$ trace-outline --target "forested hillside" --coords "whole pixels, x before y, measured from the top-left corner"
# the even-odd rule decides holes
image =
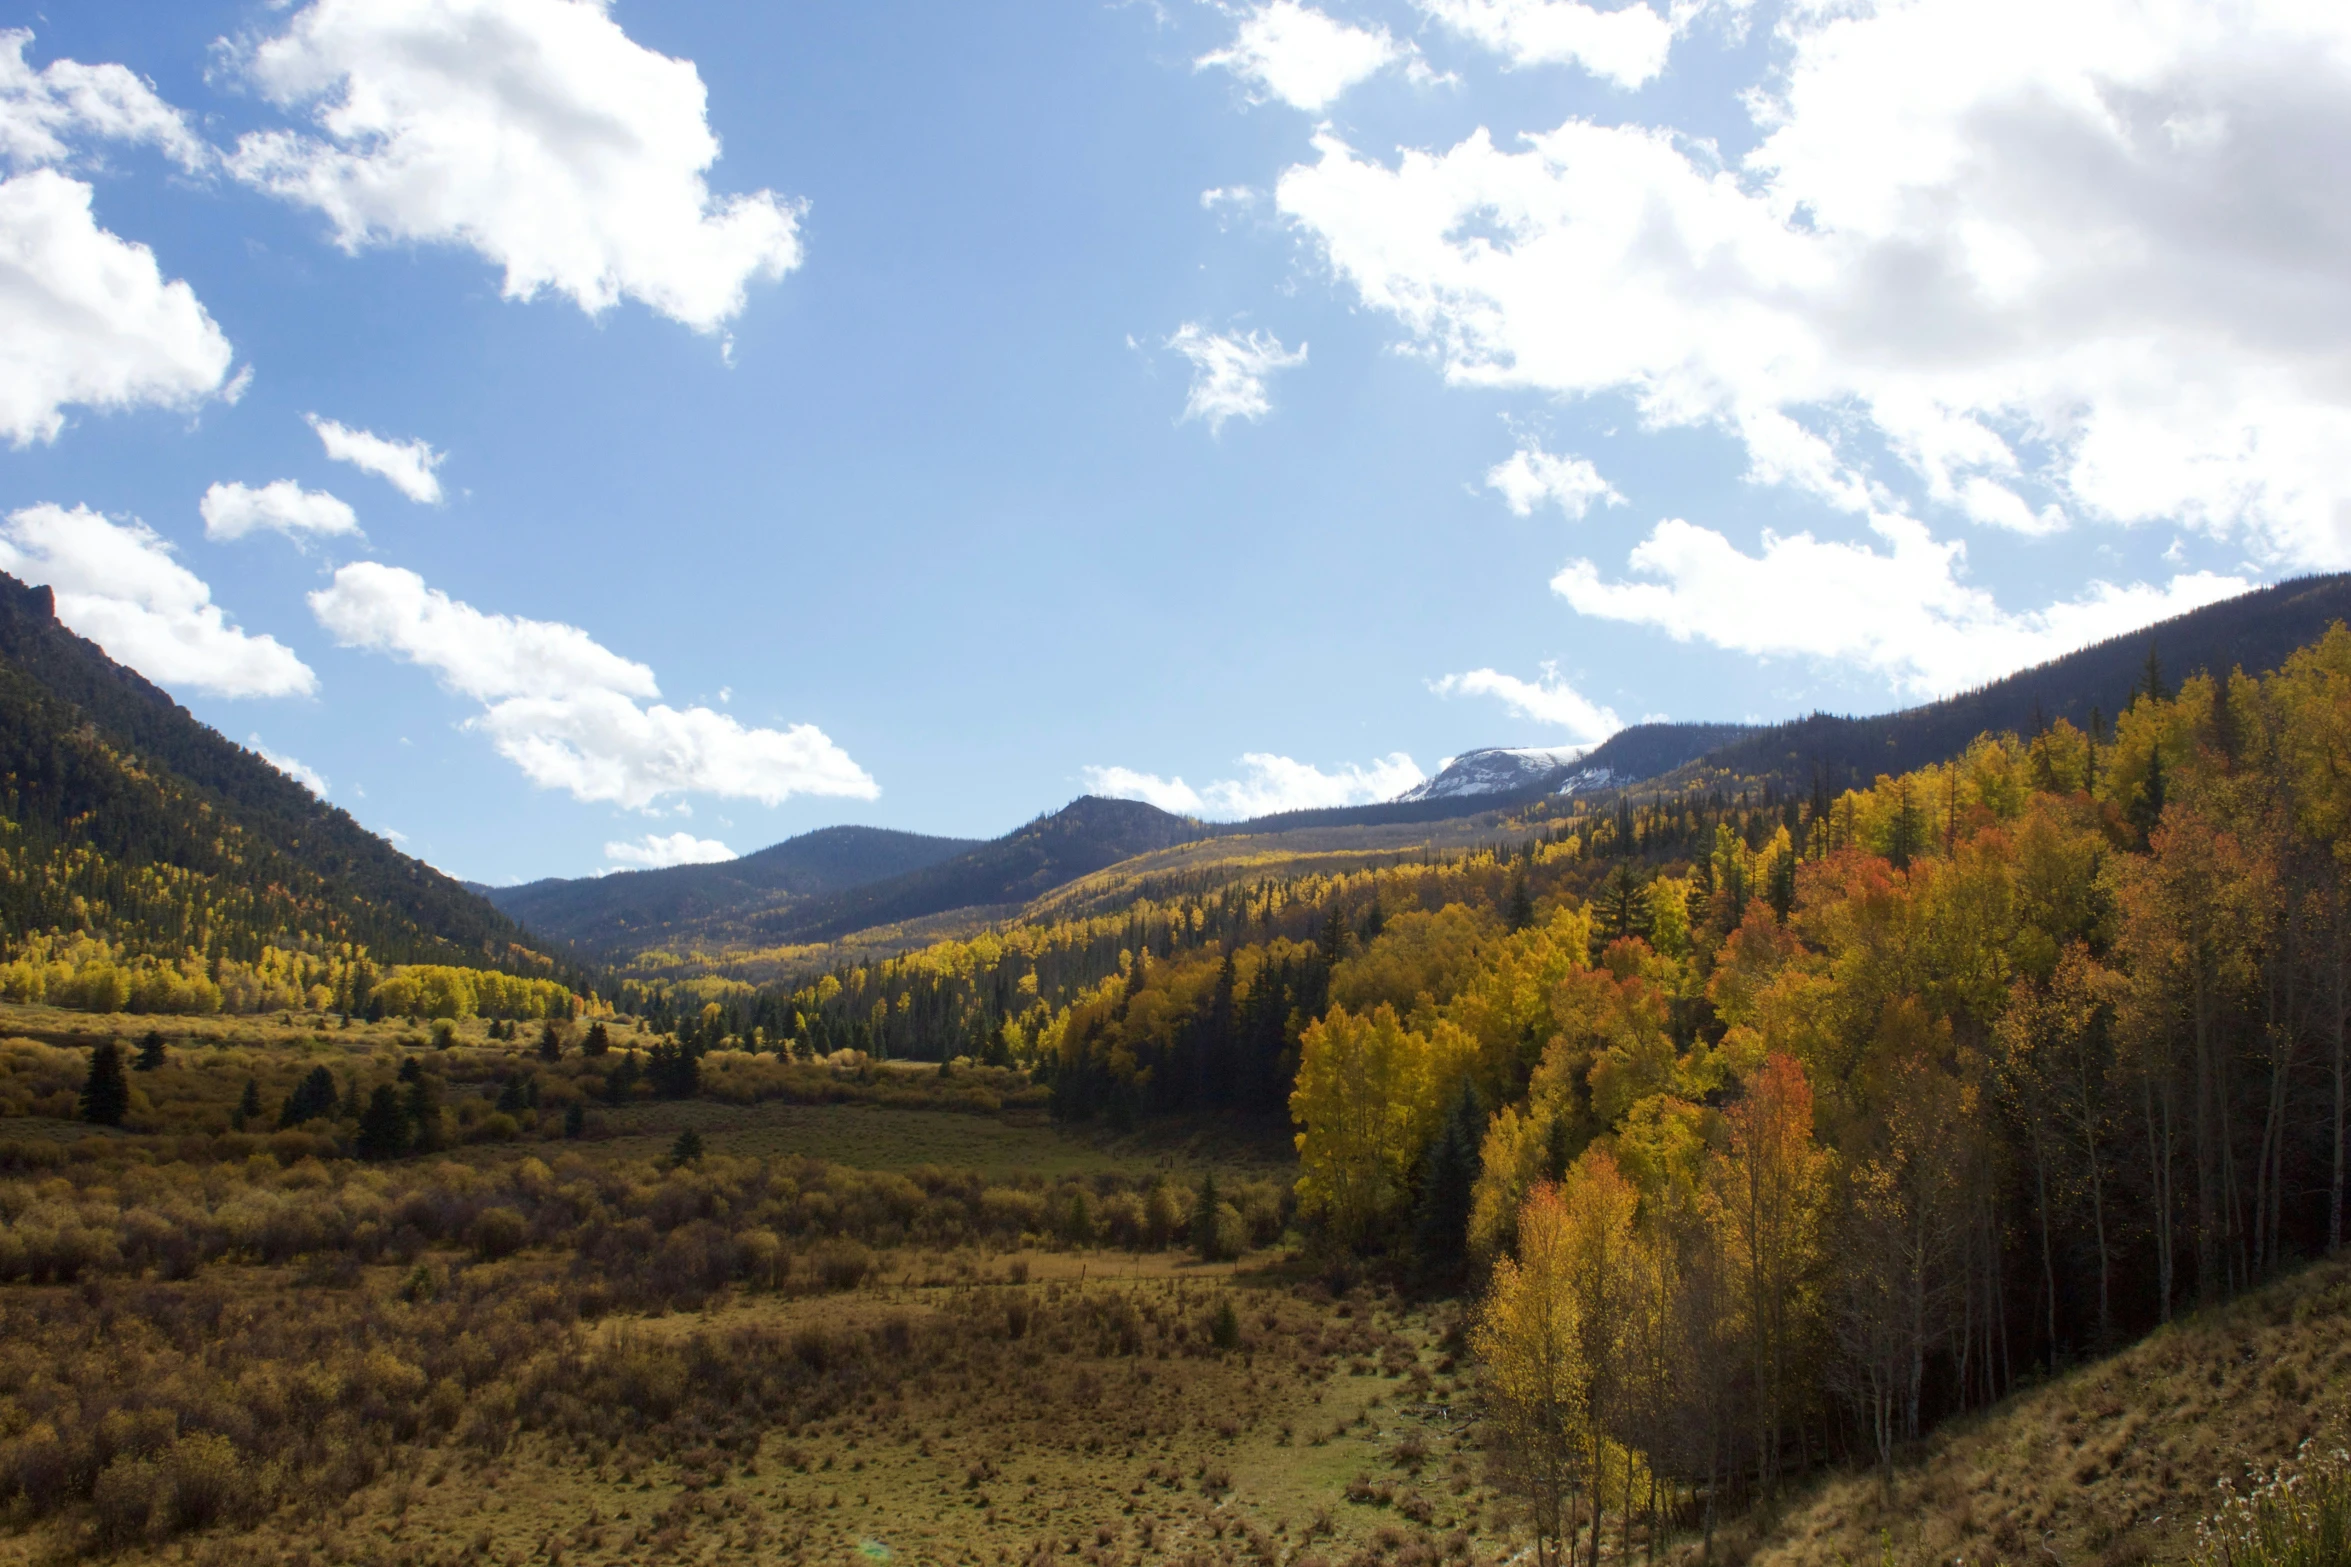
[[[2108,733],[2057,720],[2036,732],[1984,733],[1941,762],[1840,792],[1713,791],[1538,803],[1498,847],[1331,874],[1243,881],[1097,916],[1027,924],[828,974],[796,989],[641,996],[706,1042],[754,1028],[770,1043],[1027,1064],[1064,1118],[1127,1123],[1174,1111],[1287,1115],[1298,1130],[1300,1215],[1311,1236],[1433,1285],[1492,1277],[1480,1346],[1498,1381],[1497,1434],[1571,1430],[1574,1447],[1522,1456],[1572,1495],[1655,1477],[1626,1508],[1766,1491],[1829,1454],[1884,1464],[1939,1420],[2341,1244],[2351,1071],[2351,633],[2339,625],[2267,676],[2196,674],[2176,690],[2152,667]],[[1512,1411],[1511,1358],[1571,1301],[1573,1375]]]
[[[977,842],[857,826],[821,828],[734,860],[575,879],[550,879],[511,887],[481,889],[491,902],[536,933],[599,952],[629,952],[670,943],[723,939],[726,931],[753,916],[780,912],[808,899],[896,877],[981,846]]]
[[[458,965],[551,977],[554,961],[529,947],[513,922],[450,878],[401,853],[267,763],[200,723],[153,686],[56,622],[50,593],[0,576],[0,938],[5,940],[12,999],[143,1002],[161,1011],[219,1006],[225,975],[230,993],[295,1000],[322,985],[331,995],[380,964]]]

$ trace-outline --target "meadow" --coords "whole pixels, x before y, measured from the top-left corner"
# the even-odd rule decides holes
[[[1180,1124],[1120,1135],[1058,1130],[1005,1074],[706,1058],[695,1097],[611,1104],[577,1036],[497,1038],[478,1020],[443,1029],[273,1016],[157,1021],[11,1007],[0,1040],[0,1560],[368,1562],[881,1561],[1438,1561],[1508,1553],[1512,1524],[1473,1452],[1458,1308],[1415,1304],[1299,1252],[1282,1129]],[[131,1098],[119,1129],[74,1119],[93,1048],[119,1039]],[[425,1112],[410,1150],[357,1158],[378,1087],[411,1097]],[[333,1106],[301,1112],[323,1069]]]

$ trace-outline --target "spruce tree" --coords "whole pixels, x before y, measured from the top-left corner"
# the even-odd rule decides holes
[[[143,1072],[153,1071],[165,1066],[169,1061],[164,1039],[159,1030],[150,1029],[142,1039],[134,1064],[134,1069]]]
[[[1521,873],[1514,881],[1508,905],[1507,918],[1509,929],[1514,933],[1526,930],[1534,923],[1535,913],[1525,875]]]
[[[333,1117],[338,1107],[339,1098],[332,1074],[325,1066],[317,1066],[309,1073],[286,1099],[281,1109],[278,1123],[281,1129],[296,1127],[312,1119]]]
[[[562,1035],[556,1020],[550,1019],[543,1023],[538,1050],[539,1059],[550,1062],[560,1061],[563,1054]]]
[[[244,1131],[250,1122],[261,1115],[263,1108],[257,1080],[249,1078],[236,1108],[232,1115],[233,1130]]]
[[[104,1040],[93,1049],[87,1076],[79,1098],[80,1118],[91,1124],[112,1127],[121,1125],[128,1108],[129,1091],[120,1048],[113,1040]]]
[[[584,1136],[586,1125],[586,1116],[583,1103],[575,1101],[566,1108],[564,1123],[564,1137],[569,1140],[577,1140]]]
[[[600,1019],[590,1024],[583,1041],[582,1053],[591,1058],[604,1056],[609,1051],[609,1034],[605,1024]]]
[[[359,1119],[357,1151],[362,1159],[381,1160],[396,1157],[407,1149],[410,1138],[410,1121],[400,1093],[393,1084],[385,1083],[374,1088]]]
[[[689,1128],[681,1131],[671,1147],[670,1162],[673,1167],[680,1167],[699,1162],[704,1153],[703,1140],[697,1130]]]
[[[1205,1174],[1197,1195],[1190,1225],[1191,1239],[1195,1252],[1205,1260],[1214,1260],[1218,1255],[1217,1220],[1221,1202],[1213,1172]]]
[[[1460,1286],[1466,1266],[1466,1241],[1474,1190],[1479,1173],[1484,1116],[1474,1086],[1465,1080],[1444,1126],[1428,1155],[1415,1217],[1414,1249],[1423,1280],[1432,1288],[1447,1290]]]

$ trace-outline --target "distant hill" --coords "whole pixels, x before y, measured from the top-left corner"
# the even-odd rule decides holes
[[[878,926],[897,924],[956,909],[1022,904],[1079,878],[1131,857],[1207,836],[1204,826],[1141,802],[1086,796],[1005,836],[917,870],[882,881],[823,896],[746,922],[762,944],[813,943]]]
[[[1823,714],[1747,732],[1744,737],[1707,752],[1684,777],[1658,780],[1667,788],[1708,775],[1743,780],[1770,780],[1790,789],[1810,789],[1817,773],[1832,791],[1946,760],[1986,731],[2034,732],[2036,724],[2062,718],[2087,729],[2094,708],[2109,727],[2142,681],[2150,648],[2157,654],[2168,686],[2199,670],[2260,672],[2277,666],[2297,648],[2316,639],[2337,619],[2351,621],[2351,572],[2289,580],[2100,643],[1940,702],[1875,717],[1842,717]]]
[[[644,950],[672,935],[689,938],[725,924],[776,913],[814,898],[897,877],[979,847],[981,842],[859,826],[837,826],[815,830],[728,862],[679,866],[577,879],[548,879],[512,887],[482,889],[491,902],[536,933],[596,951]]]
[[[531,955],[515,922],[452,878],[408,856],[253,753],[196,720],[165,693],[57,622],[52,593],[0,572],[0,819],[6,822],[9,854],[0,871],[0,935],[13,940],[38,931],[87,929],[139,949],[174,955],[188,948],[245,959],[262,944],[307,940],[364,943],[378,959],[510,965]],[[521,965],[544,972],[544,957]]]

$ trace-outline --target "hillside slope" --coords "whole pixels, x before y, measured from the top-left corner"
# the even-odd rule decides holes
[[[730,861],[573,879],[549,879],[512,887],[484,889],[491,902],[536,933],[595,950],[644,949],[674,935],[692,937],[719,923],[780,911],[808,899],[900,876],[981,847],[981,842],[858,826],[837,826],[815,830]]]
[[[2297,648],[2318,638],[2335,619],[2351,621],[2351,572],[2282,582],[2080,650],[1946,700],[1875,717],[1845,717],[1822,714],[1756,730],[1658,781],[1665,790],[1709,779],[1768,780],[1797,791],[1810,790],[1818,772],[1832,791],[1868,784],[1879,773],[1898,774],[1954,756],[1985,731],[2033,732],[2036,723],[2063,718],[2086,730],[2096,708],[2109,726],[2142,680],[2150,647],[2157,652],[2168,685],[2200,669],[2223,673],[2239,666],[2250,672],[2275,668]]]
[[[527,949],[515,923],[453,879],[399,851],[259,757],[202,724],[159,689],[56,621],[52,594],[0,573],[0,816],[10,852],[0,872],[0,934],[11,941],[41,930],[86,930],[138,949],[172,956],[189,948],[244,957],[264,942],[353,940],[383,959],[546,964]]]
[[[821,897],[747,922],[761,941],[775,943],[818,942],[875,926],[896,924],[956,909],[1024,904],[1075,879],[1132,857],[1206,836],[1201,825],[1140,802],[1085,796],[1061,810],[969,851],[897,877]]]
[[[2351,1413],[2351,1259],[2310,1266],[2228,1305],[2189,1317],[2116,1354],[1942,1428],[1884,1489],[1874,1473],[1835,1478],[1802,1495],[1754,1544],[1751,1562],[1779,1567],[1832,1567],[1881,1559],[1888,1543],[1898,1562],[2033,1560],[2116,1563],[2183,1559],[2192,1550],[2196,1520],[2215,1506],[2216,1484],[2268,1473],[2308,1438],[2341,1434]]]

